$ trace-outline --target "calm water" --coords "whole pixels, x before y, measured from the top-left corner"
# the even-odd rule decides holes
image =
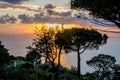
[[[86,65],[86,60],[90,60],[93,57],[99,54],[106,54],[114,56],[117,60],[117,64],[118,62],[120,65],[120,33],[111,33],[110,32],[109,37],[107,44],[102,47],[100,47],[100,49],[96,51],[97,50],[91,50],[93,51],[88,50],[84,53],[81,55],[82,61],[81,60],[82,65],[81,63],[82,69],[82,73],[90,72],[94,70]],[[5,46],[5,47],[9,49],[10,54],[17,56],[26,56],[24,55],[28,52],[27,51],[26,47],[30,45],[31,45],[32,40],[34,37],[33,35],[29,34],[16,34],[18,35],[13,34],[9,35],[11,34],[0,34],[0,40],[2,40],[2,41]],[[66,67],[70,68],[72,66],[76,66],[77,62],[77,60],[76,53],[73,52],[68,54],[63,54],[61,59],[62,61],[62,65],[64,65]]]

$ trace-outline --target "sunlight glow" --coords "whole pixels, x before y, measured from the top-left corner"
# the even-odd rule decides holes
[[[35,24],[35,28],[36,26],[39,30],[42,26],[45,26],[49,28],[54,28],[58,27],[60,29],[66,28],[65,29],[71,28],[73,27],[68,24],[52,24],[46,23],[44,24]]]

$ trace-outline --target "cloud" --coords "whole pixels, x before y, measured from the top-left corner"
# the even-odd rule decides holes
[[[29,23],[33,23],[33,18],[28,15],[24,14],[20,15],[18,17],[21,21],[21,23],[27,23],[25,24]]]
[[[70,11],[62,12],[58,12],[54,10],[50,9],[49,9],[42,11],[37,14],[34,14],[34,16],[30,16],[26,14],[22,14],[17,17],[20,19],[21,23],[66,23],[64,24],[72,23],[76,20],[74,19],[78,20],[74,17],[72,17],[72,13]]]
[[[57,7],[52,5],[52,4],[48,4],[44,6],[44,9],[53,9]]]
[[[30,0],[1,0],[0,2],[4,2],[12,4],[21,4],[21,3],[29,1]]]
[[[0,5],[0,9],[11,9],[9,8],[13,9],[17,9],[27,11],[39,12],[39,10],[32,9],[27,7],[17,5],[7,4],[1,3]]]
[[[11,17],[8,15],[4,15],[11,18],[8,20],[8,18],[5,18],[5,21],[3,16],[1,17],[0,18],[0,23],[15,23],[17,20],[18,19],[18,21],[19,21],[24,24],[40,23],[51,23],[55,24],[53,23],[64,24],[75,24],[89,26],[114,26],[113,24],[109,22],[102,19],[94,18],[93,19],[87,15],[81,14],[73,16],[73,13],[72,12],[67,10],[68,11],[64,10],[62,11],[56,10],[56,6],[52,5],[53,4],[48,4],[43,7],[44,8],[40,7],[39,8],[35,10],[36,9],[33,9],[23,6],[18,5],[6,4],[1,3],[0,5],[0,9],[6,9],[10,8],[14,9],[18,9],[26,11],[29,11],[38,12],[36,13],[32,16],[26,14],[22,14],[18,15],[18,17],[17,19],[14,17],[13,16]],[[79,16],[79,19],[75,17]],[[103,24],[105,25],[102,25]]]
[[[49,16],[53,16],[60,17],[67,17],[71,16],[71,12],[70,11],[64,12],[58,12],[53,10],[49,10],[48,8],[47,12]]]
[[[10,16],[7,14],[0,17],[0,24],[4,24],[9,23],[13,24],[16,23],[17,19],[13,16]]]

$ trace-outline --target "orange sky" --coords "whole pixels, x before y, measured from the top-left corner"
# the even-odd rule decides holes
[[[4,25],[0,25],[0,34],[34,34],[35,27],[39,27],[38,28],[45,25],[49,27],[54,27],[59,26],[60,27],[63,25],[61,24],[6,24]],[[92,27],[93,28],[91,29],[95,29],[101,32],[109,34],[112,33],[120,33],[120,29],[116,27]],[[67,28],[76,27],[83,28],[81,27],[87,28],[91,28],[90,26],[83,26],[72,24],[65,24],[64,27]]]

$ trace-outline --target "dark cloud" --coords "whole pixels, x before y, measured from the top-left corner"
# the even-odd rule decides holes
[[[28,15],[24,14],[20,15],[18,17],[21,21],[21,23],[33,23],[33,18]]]
[[[43,7],[46,9],[53,9],[57,6],[53,6],[52,4],[48,4]]]
[[[21,23],[67,23],[65,24],[69,23],[72,23],[76,20],[72,20],[76,18],[74,16],[73,18],[70,11],[64,12],[57,12],[53,10],[46,10],[46,12],[43,12],[45,11],[38,13],[40,14],[34,14],[34,16],[30,16],[25,14],[19,15],[18,17],[21,21]]]
[[[10,8],[14,9],[18,9],[22,10],[27,11],[39,12],[39,10],[32,9],[27,7],[16,5],[9,4],[5,4],[1,3],[0,5],[0,9],[6,9]]]
[[[64,12],[57,12],[53,10],[49,10],[48,8],[47,12],[49,15],[50,16],[63,17],[67,17],[71,16],[71,12],[70,11]]]
[[[24,2],[25,2],[30,0],[1,0],[1,2],[6,2],[12,4],[20,4]]]
[[[17,20],[18,19],[22,22],[21,23],[27,24],[38,23],[55,23],[62,24],[60,23],[67,24],[77,24],[91,26],[101,25],[102,27],[103,23],[105,27],[105,25],[107,26],[111,26],[109,25],[113,26],[114,24],[111,23],[102,19],[94,18],[92,18],[87,15],[81,14],[73,16],[72,17],[72,12],[70,11],[58,11],[54,9],[56,7],[51,4],[45,5],[44,9],[43,7],[42,9],[41,7],[37,9],[37,10],[22,6],[17,5],[7,4],[1,3],[0,5],[0,9],[8,9],[6,8],[18,9],[26,11],[30,11],[37,12],[37,14],[35,14],[32,16],[26,15],[28,14],[21,14],[17,16],[19,17],[16,19],[15,17],[7,15],[5,15],[1,17],[0,18],[0,23],[4,24],[7,23],[15,23]],[[75,18],[77,17],[79,16],[79,18]]]
[[[17,20],[15,17],[11,16],[10,16],[7,14],[0,17],[0,24],[12,23],[12,24],[16,22]]]
[[[43,8],[41,8],[37,10],[32,9],[22,6],[7,4],[0,4],[0,9],[5,9],[10,8],[15,9],[19,9],[23,10],[28,11],[38,12],[38,14],[34,14],[34,16],[30,16],[26,14],[24,14],[18,15],[18,19],[22,22],[20,23],[27,23],[25,24],[32,23],[61,23],[74,22],[69,20],[74,20],[72,18],[74,17],[71,16],[71,12],[70,11],[62,12],[58,12],[54,10],[53,11],[54,6],[50,4],[47,5]],[[2,19],[1,23],[3,21],[4,22]]]

